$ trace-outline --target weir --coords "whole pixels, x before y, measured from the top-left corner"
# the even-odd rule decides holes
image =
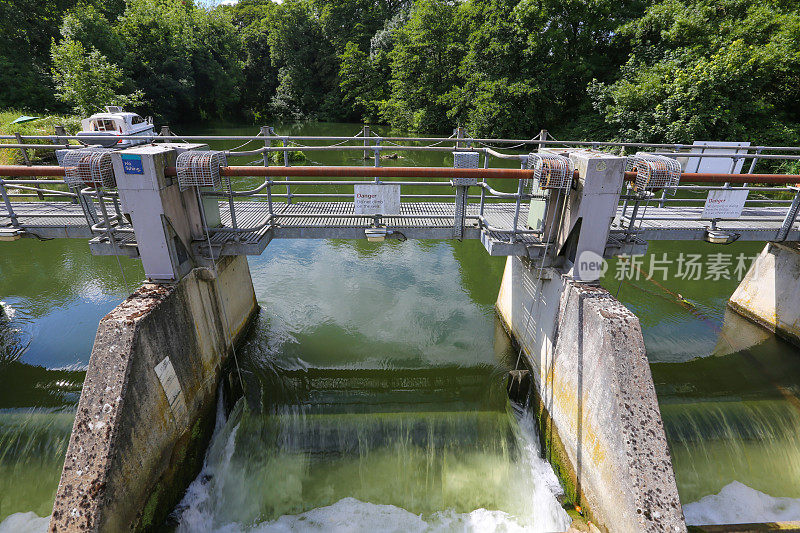
[[[52,175],[66,174],[69,192],[58,192],[74,202],[13,203],[6,189],[13,181],[0,182],[8,224],[0,237],[89,237],[93,254],[140,257],[149,281],[100,321],[50,522],[50,531],[146,530],[163,522],[198,471],[213,428],[214,414],[223,368],[235,364],[235,348],[258,310],[246,256],[260,254],[273,239],[479,239],[490,255],[508,256],[495,310],[519,348],[511,376],[516,394],[529,397],[544,449],[570,500],[603,531],[687,531],[669,448],[638,318],[598,284],[605,257],[645,252],[648,239],[699,239],[714,242],[740,238],[788,240],[800,235],[796,222],[800,193],[787,203],[742,211],[758,224],[718,217],[707,222],[697,209],[670,205],[666,194],[659,200],[653,191],[678,189],[682,175],[674,157],[641,155],[627,157],[581,148],[545,148],[520,158],[521,169],[479,169],[479,151],[456,146],[453,169],[420,169],[228,167],[222,152],[210,152],[204,144],[166,142],[117,151],[65,154],[65,168],[45,170]],[[452,368],[444,378],[440,372],[350,369],[337,372],[284,371],[281,375],[296,405],[312,416],[300,421],[285,413],[274,420],[301,438],[286,449],[324,455],[338,445],[382,449],[402,435],[412,445],[439,451],[442,436],[503,453],[507,442],[492,435],[508,431],[497,404],[479,396],[491,376],[481,369]],[[796,245],[769,243],[731,300],[732,309],[796,342],[797,281],[800,271]],[[438,409],[418,416],[362,412],[352,417],[335,411],[352,391],[404,390],[408,383]],[[375,187],[362,197],[381,199],[366,207],[342,192],[293,194],[289,186]],[[448,180],[423,184],[452,190],[446,195],[415,194],[401,200],[400,188],[414,183],[379,178],[425,178]],[[275,182],[281,176],[375,177],[373,181]],[[231,176],[264,176],[264,182],[242,192],[232,189]],[[474,404],[489,410],[474,417],[440,413]],[[440,395],[442,379],[464,392],[458,399]],[[500,192],[486,180],[511,180],[517,192]],[[692,178],[720,182],[720,174],[694,174]],[[469,196],[470,187],[480,187],[480,196]],[[649,201],[661,204],[645,215]],[[284,197],[272,190],[286,185]],[[229,375],[242,379],[237,367]],[[730,181],[748,179],[728,174]]]

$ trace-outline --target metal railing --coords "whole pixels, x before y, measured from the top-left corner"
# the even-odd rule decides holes
[[[233,166],[223,168],[226,186],[221,192],[204,191],[201,195],[228,199],[231,227],[208,228],[209,232],[243,234],[301,215],[279,212],[275,204],[279,202],[351,200],[354,195],[341,192],[340,187],[364,184],[391,183],[406,187],[432,187],[438,191],[419,191],[401,195],[404,201],[456,201],[452,178],[463,174],[477,177],[480,194],[463,195],[465,203],[478,205],[476,212],[467,213],[467,219],[476,221],[481,229],[509,234],[510,241],[514,242],[521,235],[541,233],[520,224],[523,203],[533,199],[546,201],[546,191],[524,192],[523,181],[531,178],[531,172],[525,170],[528,154],[510,153],[513,149],[528,148],[651,149],[653,155],[686,158],[727,158],[732,160],[732,170],[740,160],[751,160],[749,171],[743,174],[683,174],[680,182],[719,183],[723,186],[681,185],[674,190],[686,193],[730,188],[732,184],[740,184],[749,191],[757,191],[758,197],[747,199],[746,207],[785,207],[784,223],[800,199],[796,189],[783,187],[752,187],[754,183],[777,184],[800,183],[800,176],[753,174],[757,162],[763,160],[800,160],[800,147],[717,145],[710,148],[737,150],[731,154],[694,153],[695,145],[679,144],[553,140],[541,136],[528,139],[492,139],[453,134],[449,137],[377,136],[365,129],[351,136],[306,136],[276,135],[271,128],[263,128],[259,135],[202,135],[120,136],[121,139],[169,143],[173,141],[244,141],[238,148],[223,151],[230,157],[262,156],[263,167]],[[46,216],[15,211],[11,198],[81,202],[93,232],[108,234],[112,241],[114,233],[132,233],[132,228],[120,211],[117,195],[112,191],[87,188],[78,191],[52,179],[0,179],[0,191],[12,225],[17,226],[19,216]],[[474,151],[484,156],[483,169],[466,169],[381,166],[381,152],[433,152]],[[629,188],[620,198],[620,207],[633,236],[636,221],[657,220],[649,204],[656,201],[659,207],[691,206],[704,202],[705,198],[675,197],[643,195]],[[374,166],[344,167],[293,166],[289,154],[295,152],[362,152]],[[0,140],[15,142],[0,143],[0,149],[30,148],[47,150],[82,148],[70,141],[91,141],[92,137],[61,135],[20,136],[0,135]],[[257,227],[238,227],[235,203],[245,200],[263,202],[268,216]],[[486,219],[486,207],[493,204],[505,205],[514,213],[511,229],[492,226]],[[10,174],[11,167],[0,167],[0,176],[64,176],[62,167],[14,167],[14,174]],[[518,180],[516,191],[499,191],[486,180]],[[361,218],[365,216],[328,212],[302,214],[309,218]],[[520,169],[491,168],[491,160],[519,162]],[[271,166],[268,155],[274,152],[283,153],[283,166]],[[102,222],[90,218],[91,209],[116,213],[104,216]],[[448,218],[443,215],[409,215],[405,218]],[[265,177],[264,181],[256,186],[242,178]],[[241,150],[252,142],[264,144],[252,150]],[[770,198],[766,196],[790,193],[792,198]],[[301,180],[322,175],[333,179]],[[779,216],[758,218],[758,220],[778,220]],[[371,181],[347,179],[367,176]],[[51,144],[27,144],[36,141],[45,141]],[[713,227],[719,220],[709,220]],[[632,202],[631,217],[627,211]],[[671,220],[665,214],[660,220]],[[381,178],[396,178],[390,182]],[[381,215],[374,220],[380,224]]]

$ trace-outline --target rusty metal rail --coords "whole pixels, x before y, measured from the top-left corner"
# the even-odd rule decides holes
[[[375,167],[353,166],[273,166],[269,167],[257,166],[228,166],[221,169],[222,174],[229,177],[357,177],[438,178],[527,179],[532,179],[534,170],[525,169],[504,169],[490,168],[478,169],[431,167]],[[723,174],[701,173],[681,173],[681,182],[692,183],[725,183],[800,184],[800,175],[774,174]],[[59,166],[42,166],[0,165],[0,176],[17,177],[28,177],[37,176],[64,177],[64,168]],[[176,176],[176,168],[168,167],[164,172],[169,176]],[[626,172],[625,176],[628,181],[634,181],[635,172]]]

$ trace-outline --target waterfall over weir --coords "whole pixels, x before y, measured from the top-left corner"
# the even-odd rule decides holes
[[[218,421],[204,468],[170,518],[177,531],[373,531],[378,523],[388,531],[489,530],[564,531],[571,522],[557,499],[561,489],[548,463],[541,456],[532,418],[509,402],[505,389],[506,372],[515,359],[503,331],[497,332],[491,307],[471,301],[452,276],[437,285],[428,279],[415,283],[416,272],[434,272],[436,264],[453,262],[450,245],[438,245],[421,253],[421,245],[407,243],[401,248],[377,248],[362,262],[346,246],[333,250],[323,242],[311,251],[315,261],[283,251],[275,261],[253,262],[252,269],[263,311],[248,342],[238,354],[248,392],[226,416],[221,403]],[[307,268],[328,270],[329,275],[311,276],[302,294],[271,283],[269,294],[261,293],[258,284],[269,279],[278,261],[291,272],[293,261],[303,262]],[[358,295],[346,300],[337,293],[345,289]],[[339,275],[343,283],[329,283]]]

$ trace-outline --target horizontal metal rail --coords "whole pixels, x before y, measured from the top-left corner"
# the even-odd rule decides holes
[[[522,169],[425,167],[374,167],[352,166],[295,166],[291,167],[279,166],[266,167],[260,166],[230,166],[221,168],[221,175],[231,177],[374,177],[423,178],[442,178],[517,179],[533,179],[534,170]],[[800,175],[772,174],[681,173],[681,182],[708,183],[733,183],[796,184],[800,184]],[[65,169],[59,166],[42,166],[0,165],[0,176],[24,177],[29,176],[43,176],[64,177]],[[166,167],[165,174],[169,176],[177,176],[176,167]],[[637,174],[633,172],[625,172],[625,178],[632,182]]]
[[[268,167],[258,166],[230,166],[221,168],[221,174],[230,177],[384,177],[411,178],[468,178],[472,177],[482,179],[533,179],[534,170],[522,169],[423,167],[373,167],[351,166],[295,166],[291,167],[277,166]],[[731,183],[800,184],[800,175],[773,174],[681,173],[681,182],[708,183]],[[42,166],[0,165],[0,176],[24,177],[29,176],[43,176],[64,177],[65,168],[58,166]],[[165,174],[169,176],[177,176],[176,167],[166,167]],[[632,182],[637,174],[633,172],[625,172],[625,178]]]
[[[274,166],[270,167],[256,166],[229,166],[220,169],[222,175],[230,177],[254,176],[293,177],[373,177],[414,178],[448,178],[519,179],[532,179],[535,171],[524,169],[503,169],[493,168],[487,169],[436,167],[375,167],[353,166],[296,166],[290,167]],[[166,171],[166,175],[176,175],[176,169],[168,167]]]
[[[362,142],[366,140],[374,140],[384,142],[416,142],[457,143],[461,146],[472,144],[503,144],[541,146],[577,146],[595,148],[606,147],[653,148],[677,150],[702,148],[711,149],[735,149],[739,151],[785,151],[800,152],[800,147],[792,146],[742,146],[738,144],[707,146],[677,143],[656,143],[613,141],[583,141],[544,139],[537,137],[522,139],[467,137],[458,138],[452,137],[373,136],[313,136],[263,135],[121,135],[116,137],[121,140],[160,141],[252,141],[256,142],[273,141],[343,141]],[[49,148],[64,146],[66,140],[88,141],[92,140],[107,141],[109,136],[69,135],[24,135],[19,138],[26,140],[38,140],[49,141],[56,144],[40,145]],[[15,135],[0,135],[0,140],[18,140]],[[0,144],[0,148],[14,146],[10,144]],[[382,149],[395,149],[390,146],[382,145]],[[31,148],[36,145],[21,145],[26,148]],[[698,153],[702,158],[710,155]],[[358,147],[363,150],[363,145]]]

